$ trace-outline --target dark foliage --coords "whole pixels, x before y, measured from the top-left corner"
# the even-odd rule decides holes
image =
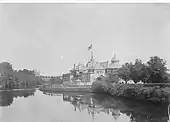
[[[142,61],[138,59],[135,60],[135,63],[126,63],[120,68],[118,72],[118,76],[122,79],[127,83],[127,81],[132,80],[134,81],[134,83],[140,82],[140,81],[144,83],[170,83],[170,74],[167,73],[166,61],[157,56],[150,57],[150,60],[146,63],[142,63]]]
[[[44,83],[44,81],[39,77],[34,74],[37,73],[33,70],[24,69],[22,70],[13,70],[12,66],[13,65],[7,62],[3,62],[1,63],[0,64],[0,75],[1,73],[0,82],[1,86],[2,84],[3,89],[11,89],[24,88],[37,87],[35,86],[40,85]]]

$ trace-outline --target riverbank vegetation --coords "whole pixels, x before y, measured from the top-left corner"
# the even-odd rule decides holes
[[[147,63],[143,63],[140,59],[136,59],[134,63],[130,62],[131,63],[125,63],[118,71],[117,76],[125,81],[125,83],[120,83],[115,80],[107,80],[103,79],[97,80],[92,85],[92,91],[94,92],[107,93],[114,96],[133,98],[141,100],[146,100],[154,102],[168,102],[168,94],[170,94],[170,88],[166,87],[166,85],[162,86],[157,84],[166,83],[170,83],[169,75],[167,72],[168,70],[166,66],[166,61],[165,61],[157,56],[155,56],[150,58],[150,59]],[[128,80],[129,82],[130,80],[134,82],[134,84],[128,84]],[[146,84],[153,84],[150,86],[146,86]],[[138,84],[139,82],[143,84]]]
[[[33,88],[44,83],[44,82],[40,77],[36,76],[36,72],[33,70],[24,69],[22,70],[15,70],[12,68],[12,64],[11,64],[7,62],[4,62],[0,63],[0,81],[1,89],[10,89],[27,88]]]

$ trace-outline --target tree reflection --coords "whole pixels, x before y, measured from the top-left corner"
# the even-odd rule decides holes
[[[118,120],[121,115],[121,114],[125,114],[130,118],[130,122],[167,122],[168,120],[168,105],[157,104],[149,103],[149,102],[133,100],[121,98],[115,98],[110,96],[104,95],[88,94],[83,95],[68,93],[64,93],[63,96],[63,101],[68,102],[73,105],[75,111],[79,111],[79,112],[87,110],[88,114],[94,119],[96,115],[101,113],[110,114],[116,120]]]
[[[6,92],[2,91],[4,92],[0,92],[0,106],[10,106],[8,105],[12,104],[13,100],[13,96],[10,92]]]
[[[26,97],[34,95],[35,90],[25,90],[21,91],[1,91],[0,94],[0,106],[8,106],[12,104],[13,103],[13,99],[18,97],[22,97],[26,98]]]
[[[126,114],[131,120],[131,122],[145,122],[143,121],[152,122],[167,122],[167,118],[166,114],[167,112],[166,110],[167,106],[165,105],[155,105],[148,103],[143,103],[135,101],[130,100],[118,99],[114,99],[109,97],[109,96],[93,95],[91,96],[92,102],[88,101],[90,100],[86,98],[88,96],[81,97],[80,100],[75,100],[78,99],[74,96],[73,95],[74,101],[74,106],[76,106],[76,108],[81,110],[81,106],[85,104],[87,105],[86,108],[87,109],[89,114],[94,118],[96,114],[103,112],[107,114],[111,114],[114,118],[116,120],[118,119],[121,114]],[[73,103],[71,102],[70,102],[71,104]],[[83,102],[78,102],[81,101]]]

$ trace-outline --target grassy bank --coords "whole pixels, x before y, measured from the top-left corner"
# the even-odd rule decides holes
[[[94,92],[101,93],[105,93],[109,94],[113,96],[129,98],[131,99],[144,100],[156,103],[168,103],[169,101],[170,89],[169,87],[151,86],[144,87],[143,85],[135,84],[111,84],[104,81],[96,81],[92,86],[92,91]]]

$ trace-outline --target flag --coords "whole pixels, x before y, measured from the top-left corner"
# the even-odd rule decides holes
[[[88,48],[88,50],[92,49],[92,43]]]

